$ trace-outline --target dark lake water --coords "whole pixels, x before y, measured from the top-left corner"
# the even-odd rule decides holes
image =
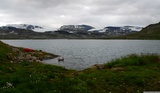
[[[75,40],[57,39],[58,40],[52,39],[54,40],[1,40],[4,42],[14,46],[23,47],[34,48],[32,49],[42,50],[47,52],[56,54],[61,56],[64,57],[64,62],[58,62],[58,60],[56,59],[46,60],[42,62],[49,64],[53,64],[61,66],[64,66],[65,68],[81,70],[89,67],[95,64],[102,64],[112,60],[118,58],[131,54],[151,53],[155,53],[160,54],[160,40]]]

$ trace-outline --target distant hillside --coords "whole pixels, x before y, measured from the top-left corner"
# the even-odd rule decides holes
[[[132,34],[119,37],[116,38],[130,39],[160,39],[160,21],[159,23],[153,24],[150,25],[144,28],[139,32]]]

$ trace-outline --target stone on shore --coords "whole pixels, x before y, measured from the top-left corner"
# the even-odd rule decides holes
[[[57,57],[57,55],[55,55],[41,51],[38,51],[36,50],[28,52],[29,51],[25,51],[21,48],[12,47],[13,52],[17,53],[16,54],[16,55],[11,54],[13,53],[8,53],[7,56],[7,58],[11,60],[12,63],[20,63],[25,61],[30,62],[40,62],[44,59],[51,59]]]

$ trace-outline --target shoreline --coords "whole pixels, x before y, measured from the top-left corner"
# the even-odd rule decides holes
[[[36,50],[28,48],[17,47],[9,45],[8,45],[11,49],[13,52],[14,53],[8,53],[6,54],[8,59],[12,61],[9,62],[14,63],[29,62],[39,62],[44,63],[41,61],[49,59],[53,59],[59,56],[60,55],[57,55],[45,52],[45,51],[40,50]]]

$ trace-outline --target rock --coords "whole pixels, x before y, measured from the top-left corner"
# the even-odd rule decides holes
[[[115,68],[111,68],[111,70],[116,71],[124,71],[125,69],[121,67],[113,67]]]
[[[32,57],[33,62],[34,62],[38,59],[36,57]]]
[[[12,48],[12,49],[14,52],[20,54],[18,55],[22,55],[22,52],[17,48]]]
[[[14,63],[18,63],[26,61],[31,62],[40,62],[44,59],[51,59],[56,57],[56,56],[52,54],[46,53],[40,50],[41,51],[36,51],[31,49],[31,51],[28,51],[30,52],[24,50],[23,52],[24,47],[23,49],[14,47],[12,47],[12,50],[16,53],[17,57],[16,55],[15,57],[10,53],[7,54],[7,58],[12,60],[11,64],[13,62]]]
[[[103,64],[96,64],[94,65],[90,68],[99,69],[105,69],[105,65]]]
[[[33,57],[29,54],[26,54],[25,58],[28,60],[31,60],[32,58]]]
[[[64,61],[64,58],[62,57],[58,57],[58,61],[61,62],[59,61]]]
[[[24,60],[26,58],[22,56],[18,56],[17,59],[20,60]]]
[[[44,59],[51,59],[54,58],[50,55],[46,55],[45,54]]]
[[[38,55],[43,55],[43,52],[37,52]]]
[[[13,61],[10,61],[10,63],[13,63]]]
[[[36,60],[37,63],[42,62],[40,60]]]
[[[13,53],[8,53],[7,56],[7,58],[13,60],[14,58],[12,54]]]

